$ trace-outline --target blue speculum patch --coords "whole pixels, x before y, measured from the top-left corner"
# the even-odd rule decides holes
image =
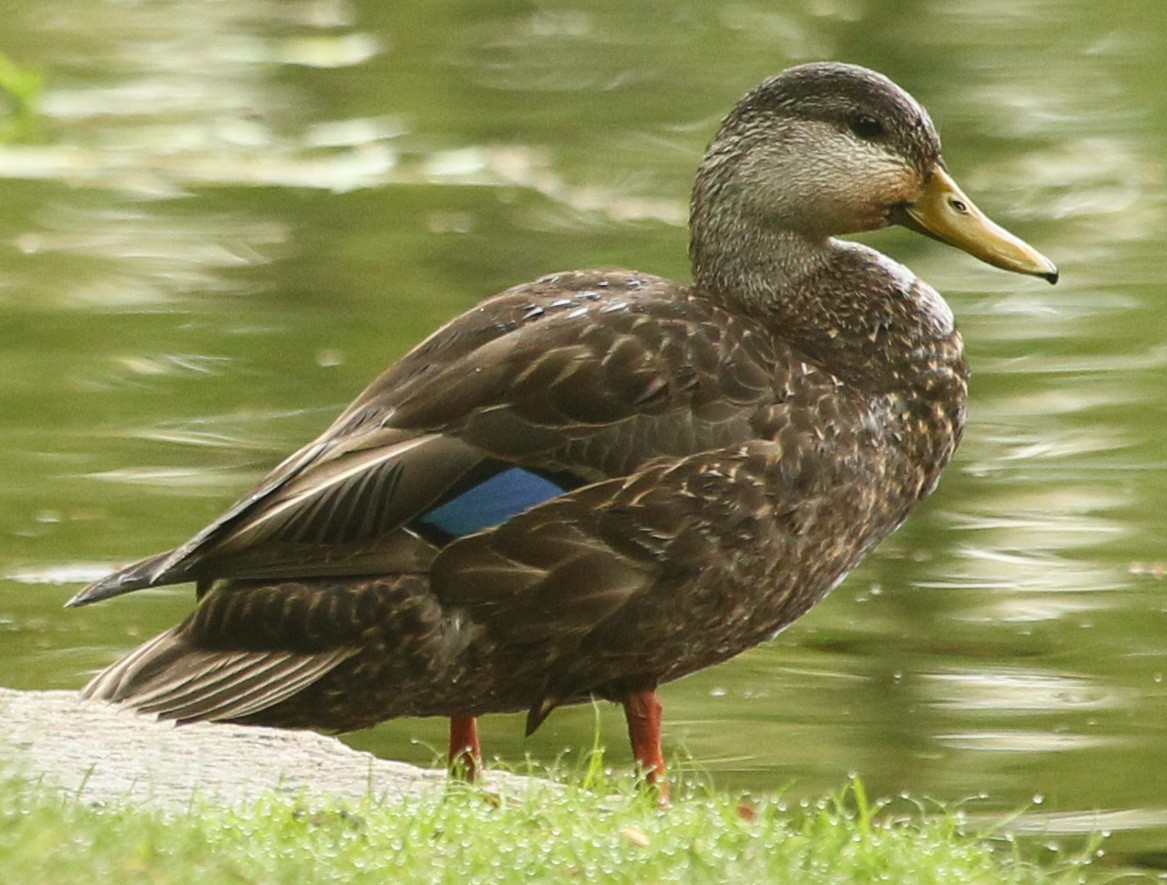
[[[421,517],[422,521],[454,537],[460,537],[498,525],[537,504],[563,494],[565,489],[543,476],[515,467],[496,474],[430,511]]]

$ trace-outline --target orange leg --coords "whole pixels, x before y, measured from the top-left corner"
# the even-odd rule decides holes
[[[662,706],[654,689],[629,692],[623,701],[634,758],[645,771],[646,781],[658,788],[662,807],[670,803],[670,792],[661,745]]]
[[[450,772],[469,781],[474,781],[477,776],[481,759],[481,753],[475,716],[452,716],[450,720],[450,733],[448,759]]]

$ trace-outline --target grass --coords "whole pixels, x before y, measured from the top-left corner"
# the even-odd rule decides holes
[[[344,803],[272,796],[236,812],[203,804],[176,816],[129,807],[93,808],[21,780],[0,781],[0,865],[6,881],[36,883],[195,883],[432,882],[441,883],[557,881],[645,882],[936,883],[1059,883],[1083,881],[1090,848],[1079,858],[1064,856],[1042,867],[1023,860],[1012,841],[964,833],[959,812],[928,811],[915,805],[903,816],[869,803],[859,782],[820,802],[787,808],[780,799],[747,800],[698,788],[661,812],[651,796],[605,779],[594,766],[567,785],[534,784],[524,796],[498,796],[478,787],[456,784],[440,796],[381,804],[374,799]]]

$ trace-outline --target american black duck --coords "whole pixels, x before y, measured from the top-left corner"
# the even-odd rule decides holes
[[[195,581],[198,602],[191,616],[95,676],[83,693],[181,722],[205,719],[346,732],[398,716],[451,716],[451,756],[473,766],[479,754],[475,716],[525,709],[530,734],[555,707],[598,696],[624,704],[635,758],[665,790],[657,686],[738,654],[773,636],[820,600],[933,489],[962,435],[968,369],[951,311],[935,290],[880,252],[835,237],[899,223],[957,247],[997,267],[1057,281],[1054,264],[982,215],[945,170],[936,130],[922,106],[881,74],[842,63],[816,63],[790,68],[748,93],[727,116],[699,166],[691,204],[692,285],[627,270],[574,271],[547,276],[493,297],[442,327],[371,384],[323,435],[289,457],[221,517],[178,548],[135,563],[81,590],[68,605],[80,606],[144,587]]]

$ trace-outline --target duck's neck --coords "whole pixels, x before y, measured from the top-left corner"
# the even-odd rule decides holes
[[[874,393],[933,386],[938,370],[962,389],[967,374],[959,334],[954,331],[952,313],[941,297],[899,264],[859,244],[828,238],[810,238],[788,230],[770,230],[745,224],[711,229],[695,218],[691,251],[696,287],[708,296],[754,317],[815,362],[853,387]]]
[[[834,240],[809,238],[789,230],[769,230],[753,225],[735,223],[734,219],[720,219],[713,223],[694,217],[690,250],[695,282],[702,290],[722,296],[751,313],[766,310],[781,302],[788,293],[804,282],[819,276],[836,261]]]

